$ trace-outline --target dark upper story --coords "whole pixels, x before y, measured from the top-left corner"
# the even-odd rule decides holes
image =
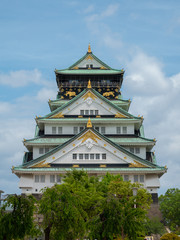
[[[124,70],[113,69],[96,57],[91,51],[90,45],[89,44],[88,52],[79,60],[67,69],[59,70],[55,70],[57,84],[59,89],[58,98],[66,99],[70,99],[75,96],[86,88],[90,79],[91,82],[91,86],[97,91],[109,99],[117,99],[120,94],[120,90],[123,80]]]

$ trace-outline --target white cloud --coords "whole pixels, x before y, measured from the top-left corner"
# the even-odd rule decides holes
[[[56,97],[57,93],[56,89],[52,89],[42,88],[42,89],[38,91],[36,99],[45,103],[45,101],[46,103],[48,99],[54,99]]]
[[[114,15],[117,10],[118,10],[119,6],[119,4],[112,4],[108,5],[108,6],[100,15],[102,18],[107,17]]]
[[[43,84],[47,81],[44,80],[40,71],[36,69],[35,69],[31,71],[25,70],[13,71],[7,74],[1,73],[0,74],[0,85],[6,85],[12,87],[22,87],[27,85],[31,83],[34,84]]]

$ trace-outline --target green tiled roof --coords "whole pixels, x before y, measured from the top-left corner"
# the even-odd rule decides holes
[[[65,74],[80,75],[85,75],[98,74],[102,75],[100,74],[119,74],[124,72],[121,70],[109,69],[111,70],[106,69],[108,70],[100,69],[64,69],[62,70],[56,70],[56,73]]]
[[[158,167],[154,168],[76,168],[74,169],[80,170],[84,170],[90,172],[90,171],[105,172],[114,172],[118,171],[127,172],[146,172],[150,173],[159,172],[166,172],[167,170],[166,168],[162,167]],[[74,168],[39,168],[24,168],[21,166],[17,167],[15,167],[11,170],[13,171],[30,172],[63,172],[72,171]]]
[[[109,100],[96,91],[95,89],[91,88],[87,88],[85,89],[72,99],[63,105],[59,107],[55,110],[48,114],[43,117],[39,117],[38,119],[43,119],[51,116],[61,111],[65,108],[69,106],[69,105],[73,103],[86,93],[86,92],[90,90],[91,91],[98,97],[104,101],[108,104],[110,105],[118,111],[125,115],[130,117],[131,118],[138,119],[142,120],[141,119],[140,117],[136,117],[126,111],[114,104]]]
[[[96,134],[101,138],[108,142],[110,144],[124,153],[128,155],[134,159],[135,159],[141,163],[149,166],[150,167],[158,167],[158,166],[152,163],[137,156],[133,154],[124,148],[118,145],[110,140],[106,137],[95,130],[96,129],[91,128],[91,130],[92,131]],[[36,163],[42,160],[47,157],[51,156],[54,152],[55,153],[69,144],[73,141],[78,138],[83,134],[90,129],[90,128],[86,128],[78,134],[73,137],[68,141],[64,143],[63,144],[58,146],[41,156],[36,159],[33,160],[24,164],[24,166],[28,166]]]

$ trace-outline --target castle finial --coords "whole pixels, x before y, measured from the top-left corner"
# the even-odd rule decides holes
[[[91,84],[91,80],[89,79],[87,88],[92,88]]]
[[[87,123],[87,128],[92,128],[92,124],[89,116],[89,119]]]
[[[90,44],[89,42],[88,49],[88,53],[92,53]]]

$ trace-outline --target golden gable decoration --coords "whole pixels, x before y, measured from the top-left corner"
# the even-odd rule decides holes
[[[50,166],[50,164],[48,163],[44,163],[47,161],[45,160],[32,166],[32,168],[49,168]]]
[[[88,132],[78,139],[79,140],[83,139],[82,140],[82,144],[83,143],[88,139],[90,138],[91,139],[97,143],[97,139],[100,140],[102,139],[100,138],[93,133],[93,132],[89,130]]]
[[[144,168],[148,167],[134,160],[134,163],[132,163],[128,166],[133,168],[136,167]]]
[[[115,118],[128,118],[122,114],[118,112],[117,112],[115,116]]]
[[[91,98],[94,100],[97,98],[91,91],[88,91],[82,98],[85,100],[90,97]]]
[[[64,118],[64,114],[63,116],[62,112],[59,112],[59,113],[51,117],[54,118]]]

